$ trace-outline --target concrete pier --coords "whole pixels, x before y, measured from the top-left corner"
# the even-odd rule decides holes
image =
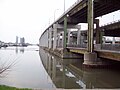
[[[87,51],[84,55],[84,61],[83,65],[86,65],[91,66],[98,63],[96,63],[97,61],[97,53],[93,52],[93,47],[94,49],[93,44],[93,39],[94,41],[93,36],[94,25],[93,22],[94,22],[93,19],[93,2],[94,1],[90,0],[88,2],[88,39],[87,37],[88,44],[88,48],[87,46],[88,53]]]
[[[97,54],[92,52],[93,53],[89,52],[86,52],[84,55],[84,61],[83,65],[96,65],[97,63],[96,64],[97,60]]]

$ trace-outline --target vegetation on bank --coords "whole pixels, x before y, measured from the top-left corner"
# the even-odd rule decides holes
[[[4,85],[0,85],[0,90],[31,90],[33,89],[21,88],[12,87]]]

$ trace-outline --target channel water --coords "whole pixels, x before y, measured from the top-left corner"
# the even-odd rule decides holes
[[[87,69],[82,67],[83,60],[77,59],[62,59],[56,56],[50,54],[37,46],[30,46],[26,47],[13,47],[1,48],[0,51],[0,70],[6,68],[6,69],[4,72],[0,73],[0,83],[1,85],[5,85],[17,87],[22,88],[38,88],[43,89],[50,88],[48,89],[53,88],[76,89],[83,89],[88,88],[86,89],[102,88],[107,89],[112,88],[112,89],[116,88],[120,88],[120,70],[118,69],[93,69]]]

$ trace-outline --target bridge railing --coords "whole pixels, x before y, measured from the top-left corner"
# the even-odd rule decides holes
[[[94,49],[99,50],[107,50],[116,51],[120,51],[120,44],[101,44],[103,45],[99,44],[95,44],[94,47]],[[80,48],[87,48],[87,44],[83,44],[81,45],[67,45],[67,47],[71,47]]]
[[[95,50],[107,50],[116,51],[120,51],[120,44],[95,44],[94,47]]]
[[[94,49],[97,50],[107,50],[116,51],[120,51],[120,44],[94,44]],[[85,43],[81,45],[73,44],[67,44],[67,47],[82,48],[87,48],[87,43]],[[57,48],[62,48],[62,46],[58,46]]]
[[[85,43],[81,45],[73,44],[67,44],[67,47],[71,47],[82,48],[87,48],[87,44]]]
[[[120,51],[120,44],[103,44],[101,47],[101,49],[106,50],[111,50],[116,51]]]

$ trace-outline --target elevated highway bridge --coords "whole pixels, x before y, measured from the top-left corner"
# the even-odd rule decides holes
[[[120,61],[120,54],[118,50],[117,51],[113,50],[106,51],[106,49],[101,49],[101,46],[104,45],[103,40],[103,36],[109,36],[116,37],[120,37],[120,32],[119,34],[120,26],[120,21],[116,22],[100,27],[99,24],[99,19],[96,18],[110,13],[115,11],[120,10],[120,1],[118,0],[78,0],[77,2],[66,11],[54,22],[49,26],[45,30],[41,36],[39,40],[40,46],[46,48],[50,51],[54,52],[61,49],[58,48],[62,48],[60,52],[62,52],[62,54],[65,54],[67,52],[66,49],[70,49],[70,52],[80,53],[84,54],[84,65],[90,65],[97,64],[97,58],[100,57],[112,60],[115,60]],[[87,31],[83,31],[82,32],[80,23],[88,23],[88,29]],[[75,31],[71,31],[71,29],[77,29],[76,34]],[[95,29],[94,24],[96,24],[96,28]],[[71,32],[75,34],[72,36]],[[74,36],[76,38],[70,38]],[[80,49],[83,48],[84,45],[85,49]],[[120,47],[119,47],[120,45],[118,45],[119,49]],[[87,40],[86,41],[86,42],[83,41]],[[71,46],[73,47],[68,47]],[[95,44],[94,42],[95,40]],[[77,45],[77,49],[76,47]]]
[[[70,24],[86,23],[87,23],[88,4],[88,0],[79,0],[79,2],[78,2],[69,8],[58,20],[55,21],[59,23],[59,24],[63,24],[64,22],[64,17],[67,13],[68,17],[68,19],[67,23]],[[95,0],[93,1],[94,5],[94,19],[96,18],[110,13],[116,11],[120,9],[120,1],[116,0]]]

